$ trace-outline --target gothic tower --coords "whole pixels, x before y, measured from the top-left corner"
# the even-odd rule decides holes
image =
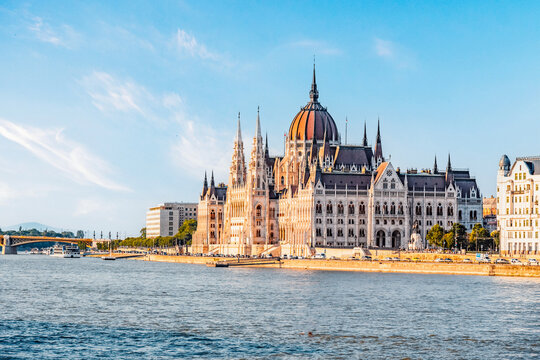
[[[241,186],[245,185],[246,181],[246,168],[244,154],[244,150],[241,132],[240,117],[240,112],[238,115],[237,134],[234,143],[234,147],[231,165],[230,169],[229,182],[229,186]]]

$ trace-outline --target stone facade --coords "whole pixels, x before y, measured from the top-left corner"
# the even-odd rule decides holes
[[[500,247],[501,253],[520,254],[536,254],[540,251],[539,226],[540,217],[538,200],[540,196],[540,157],[518,157],[512,165],[507,155],[503,155],[500,161],[497,179],[497,225],[500,232]]]
[[[314,253],[316,247],[335,248],[369,247],[374,248],[405,249],[408,245],[413,224],[417,225],[424,248],[426,232],[437,223],[444,228],[450,228],[454,222],[460,221],[469,229],[482,219],[482,197],[474,179],[467,170],[452,169],[449,155],[446,171],[439,171],[435,158],[434,169],[402,171],[384,158],[379,124],[374,148],[368,145],[366,125],[362,145],[343,145],[335,123],[328,111],[319,102],[314,69],[309,101],[294,118],[288,131],[284,156],[270,157],[268,153],[268,143],[264,144],[260,132],[260,117],[257,113],[256,128],[249,164],[246,168],[239,118],[228,184],[224,198],[215,204],[224,213],[223,236],[214,238],[208,235],[207,227],[199,226],[194,237],[193,251],[249,255],[259,255],[268,253],[307,256]],[[199,206],[199,218],[203,217],[209,191],[205,184]]]

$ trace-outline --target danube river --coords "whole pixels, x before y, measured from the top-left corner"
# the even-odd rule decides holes
[[[442,359],[459,358],[485,359],[490,358],[538,358],[540,354],[540,279],[469,276],[307,271],[253,268],[209,268],[197,265],[120,260],[108,262],[97,259],[62,259],[36,255],[0,256],[0,358],[78,358],[82,359],[177,358],[367,358],[371,359],[402,358]]]

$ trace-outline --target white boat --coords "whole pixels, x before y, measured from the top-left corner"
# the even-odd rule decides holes
[[[66,258],[79,258],[81,257],[79,247],[76,245],[68,244],[70,245],[61,245],[57,244],[51,249],[50,254],[50,256]]]

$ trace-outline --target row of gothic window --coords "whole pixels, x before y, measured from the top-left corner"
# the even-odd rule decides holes
[[[331,228],[327,228],[326,231],[326,236],[329,237],[333,237],[333,229]],[[355,236],[355,232],[354,228],[349,228],[348,231],[348,237],[353,237]],[[337,237],[344,237],[343,228],[338,228],[337,231]],[[365,229],[359,229],[358,236],[362,238],[366,236],[365,233]],[[316,236],[323,236],[323,230],[320,228],[316,228]]]
[[[342,216],[345,212],[345,208],[344,206],[341,202],[337,204],[337,214]],[[333,205],[331,201],[329,201],[326,206],[326,213],[329,214],[333,214]],[[318,201],[315,207],[315,212],[318,214],[322,214],[322,205],[320,201]],[[355,213],[355,207],[352,203],[348,205],[348,214],[350,215],[354,215]],[[358,213],[361,214],[365,214],[365,205],[362,201],[358,207]]]

